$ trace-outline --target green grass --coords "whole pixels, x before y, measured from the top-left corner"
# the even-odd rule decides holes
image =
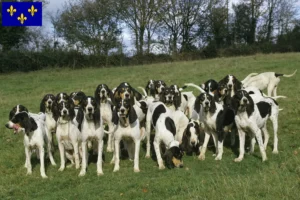
[[[299,199],[300,191],[300,139],[299,135],[300,115],[299,105],[300,97],[299,89],[300,85],[299,72],[293,78],[281,78],[277,94],[286,96],[289,98],[278,100],[280,107],[284,109],[279,114],[279,155],[272,155],[273,136],[272,129],[268,127],[271,137],[267,151],[268,160],[263,164],[257,147],[254,155],[246,155],[244,160],[240,163],[232,162],[236,156],[229,148],[225,148],[222,161],[215,161],[211,150],[207,152],[205,161],[199,161],[196,156],[184,156],[184,169],[164,170],[160,171],[153,160],[144,158],[145,149],[141,147],[140,158],[140,173],[133,173],[133,163],[128,160],[120,160],[120,172],[113,173],[113,165],[108,164],[113,154],[105,152],[106,160],[103,166],[104,176],[96,177],[96,163],[90,163],[85,177],[78,177],[79,171],[69,167],[63,172],[58,172],[58,167],[51,166],[49,161],[46,162],[46,172],[49,178],[44,181],[40,176],[38,160],[33,156],[32,160],[34,168],[32,176],[26,176],[24,165],[25,158],[22,135],[15,135],[3,126],[7,122],[10,109],[17,104],[23,104],[32,112],[38,112],[40,101],[45,93],[56,93],[64,91],[68,93],[82,89],[86,94],[93,95],[96,86],[101,83],[106,83],[111,89],[126,80],[134,87],[145,86],[149,79],[160,79],[165,80],[167,84],[176,84],[181,85],[187,82],[191,82],[199,84],[211,78],[219,80],[227,74],[234,74],[240,81],[250,73],[272,71],[289,74],[296,69],[300,69],[300,54],[296,53],[283,54],[258,55],[246,57],[222,58],[207,60],[130,67],[108,68],[91,68],[79,70],[63,69],[51,69],[28,73],[17,73],[0,75],[0,132],[0,199],[133,199],[281,199]],[[55,150],[55,160],[59,166],[60,161],[58,150]]]

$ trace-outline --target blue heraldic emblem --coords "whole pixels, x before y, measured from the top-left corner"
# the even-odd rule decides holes
[[[2,26],[42,26],[42,2],[2,2]]]

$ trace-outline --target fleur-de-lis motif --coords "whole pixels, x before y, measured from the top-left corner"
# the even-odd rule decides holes
[[[11,5],[9,9],[7,9],[7,12],[11,13],[10,14],[10,16],[13,16],[14,12],[16,12],[16,9]]]
[[[34,15],[34,14],[39,10],[35,9],[36,8],[32,5],[30,9],[28,9],[28,13],[29,11],[33,17]]]
[[[24,16],[23,12],[20,16],[19,18],[18,16],[18,19],[21,23],[22,25],[26,19],[27,21],[27,17],[25,16]]]

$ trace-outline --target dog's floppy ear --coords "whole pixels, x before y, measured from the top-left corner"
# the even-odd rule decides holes
[[[180,149],[184,152],[189,155],[191,154],[192,150],[191,146],[189,144],[189,138],[187,134],[187,127],[184,131],[182,139],[182,142],[179,146]]]
[[[179,108],[181,104],[181,93],[179,92],[177,93],[175,93],[174,98],[174,104],[176,111],[178,107]]]
[[[249,94],[248,95],[248,92],[246,96],[249,101],[249,105],[247,105],[246,110],[248,117],[252,116],[251,115],[254,111],[254,104],[253,100]]]
[[[94,96],[96,103],[100,105],[100,101],[99,90],[99,86],[101,85],[98,85],[94,93]]]
[[[194,105],[194,109],[197,113],[197,115],[200,111],[201,106],[200,101],[200,94],[196,99]]]
[[[234,90],[236,91],[242,89],[242,84],[234,75]]]
[[[73,120],[75,116],[75,112],[74,108],[75,110],[75,105],[73,101],[70,99],[69,99],[67,103],[69,103],[70,108],[69,111],[69,115],[71,120]]]
[[[56,101],[54,101],[52,105],[52,110],[51,110],[53,114],[53,119],[54,117],[55,121],[57,121],[60,115],[58,108],[58,105]]]
[[[137,119],[137,115],[134,108],[131,106],[129,112],[129,120],[130,124],[134,123]]]
[[[116,106],[113,110],[112,122],[116,125],[118,125],[119,119],[118,112],[117,114],[117,109]]]
[[[95,124],[95,128],[97,129],[101,126],[100,125],[101,116],[99,107],[96,107],[94,113],[93,119]]]
[[[45,113],[46,111],[45,101],[45,97],[44,97],[41,102],[40,105],[40,112]]]
[[[29,132],[35,131],[38,127],[34,119],[30,117],[29,116],[30,123]]]
[[[215,112],[217,108],[216,107],[215,101],[213,97],[214,96],[211,96],[211,100],[210,105],[209,112],[214,113]]]
[[[142,99],[142,97],[143,97],[141,93],[138,92],[138,91],[131,87],[131,88],[133,92],[134,97],[135,96],[138,101]]]
[[[76,117],[76,120],[78,124],[78,128],[81,132],[81,125],[84,118],[84,113],[81,107],[79,107],[78,110]]]
[[[165,164],[169,169],[174,168],[174,165],[172,159],[173,159],[173,155],[172,148],[171,148],[167,150],[163,156],[164,161],[165,159]]]

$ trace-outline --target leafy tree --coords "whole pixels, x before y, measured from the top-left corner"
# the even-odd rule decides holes
[[[52,16],[52,22],[58,34],[64,38],[70,45],[74,45],[81,48],[82,51],[87,50],[92,54],[99,55],[105,55],[107,56],[110,50],[119,46],[118,38],[121,33],[121,31],[118,25],[119,20],[118,15],[115,9],[113,4],[108,0],[79,0],[75,2],[70,0],[66,5],[64,10],[56,18]]]

